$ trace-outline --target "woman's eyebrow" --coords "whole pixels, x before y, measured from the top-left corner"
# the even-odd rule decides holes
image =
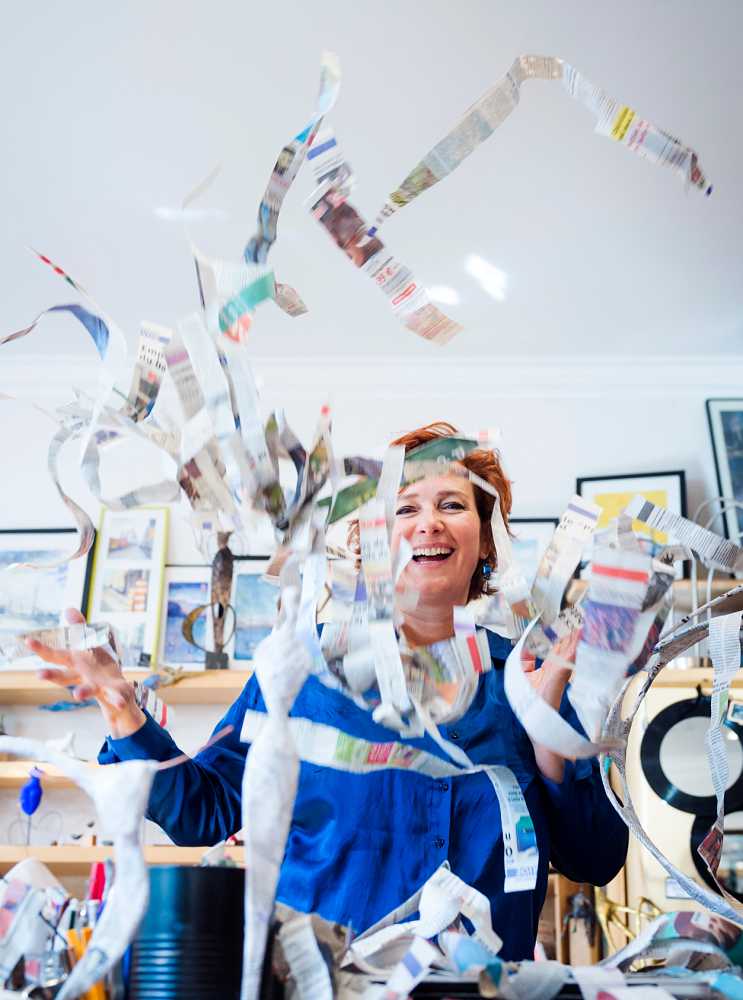
[[[466,492],[455,489],[446,489],[435,494],[435,500],[439,500],[445,497],[454,496],[462,500],[467,501],[470,499]],[[410,493],[398,493],[397,502],[399,503],[406,501],[419,499],[419,494],[414,492]]]
[[[440,492],[436,494],[436,499],[448,496],[455,496],[463,500],[470,500],[468,494],[463,491],[458,490],[454,489],[448,489]]]

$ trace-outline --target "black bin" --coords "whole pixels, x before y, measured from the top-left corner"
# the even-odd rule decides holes
[[[150,868],[150,901],[145,917],[132,944],[128,996],[130,1000],[239,1000],[243,946],[244,906],[244,870],[240,868],[218,867],[157,866]]]

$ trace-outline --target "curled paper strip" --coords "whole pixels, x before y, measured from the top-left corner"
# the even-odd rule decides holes
[[[4,639],[0,644],[0,667],[3,659],[7,663],[35,655],[26,644],[26,639],[33,639],[53,649],[60,650],[82,651],[112,644],[113,631],[107,623],[80,623],[28,631],[17,634],[10,639]]]
[[[727,715],[729,686],[741,665],[741,622],[743,611],[739,610],[731,614],[717,617],[709,620],[709,647],[714,669],[709,728],[705,737],[707,756],[716,797],[717,813],[715,820],[698,849],[721,893],[732,903],[738,902],[725,889],[718,880],[717,873],[722,853],[724,837],[724,800],[729,778],[729,764],[723,736],[723,725]]]
[[[115,879],[108,895],[106,906],[94,929],[83,958],[76,964],[57,996],[59,1000],[73,1000],[86,992],[95,983],[102,979],[121,957],[131,941],[146,910],[149,897],[149,880],[142,847],[142,825],[152,783],[159,765],[154,761],[132,760],[102,768],[92,768],[57,751],[49,743],[13,737],[0,737],[0,752],[28,759],[52,763],[89,795],[95,804],[98,821],[105,835],[113,839],[115,856]]]
[[[596,118],[596,133],[606,136],[655,163],[667,166],[689,183],[709,194],[712,190],[699,166],[697,154],[678,139],[639,116],[630,108],[615,101],[573,67],[554,56],[524,55],[516,58],[505,77],[483,94],[445,138],[435,145],[388,197],[369,233],[373,237],[381,223],[451,173],[503,123],[519,103],[521,85],[528,79],[560,80],[567,93],[586,107]]]
[[[334,53],[326,52],[322,54],[320,86],[315,110],[309,121],[292,140],[283,147],[278,157],[258,209],[258,229],[245,248],[244,256],[247,263],[265,263],[269,252],[276,239],[278,218],[284,199],[296,176],[315,138],[325,116],[334,106],[339,92],[341,76],[339,59]]]
[[[532,588],[532,599],[541,617],[542,625],[551,625],[558,615],[565,589],[579,562],[584,549],[592,538],[600,512],[600,508],[575,494],[565,510],[538,567]]]
[[[296,695],[311,670],[310,659],[295,635],[299,596],[294,586],[283,589],[281,617],[272,634],[260,643],[254,657],[255,672],[266,704],[267,714],[262,716],[265,725],[255,737],[246,759],[242,785],[242,812],[245,841],[246,882],[245,891],[245,932],[241,989],[241,1000],[258,1000],[265,949],[272,917],[279,874],[291,821],[299,776],[299,759],[288,715]]]
[[[647,524],[654,529],[665,532],[674,537],[680,543],[692,550],[707,566],[732,571],[743,568],[743,548],[687,519],[636,495],[626,507],[625,512],[633,518]]]
[[[628,687],[633,681],[632,677],[628,678],[610,710],[602,732],[602,738],[615,744],[605,755],[615,766],[621,786],[621,800],[615,792],[609,778],[609,770],[602,759],[601,776],[608,799],[633,834],[689,896],[704,907],[740,926],[743,922],[743,910],[736,909],[722,897],[703,887],[675,866],[652,841],[642,825],[635,809],[626,775],[626,746],[632,724],[653,681],[664,665],[660,658],[649,665],[646,677],[635,694],[632,704],[626,707],[624,703]]]
[[[66,312],[75,317],[83,326],[91,337],[101,358],[105,358],[109,340],[109,330],[105,322],[98,316],[78,304],[53,306],[39,313],[33,321],[26,327],[0,339],[0,346],[17,339],[23,338],[34,330],[41,319],[46,315]]]
[[[337,178],[321,185],[309,198],[311,214],[326,230],[338,247],[345,252],[353,264],[367,274],[387,297],[395,315],[406,327],[423,338],[441,346],[447,343],[463,328],[438,309],[429,299],[424,287],[417,282],[411,270],[392,256],[380,239],[367,236],[368,225],[358,210],[348,201],[347,186],[340,186]],[[346,176],[351,177],[351,169],[346,165]]]

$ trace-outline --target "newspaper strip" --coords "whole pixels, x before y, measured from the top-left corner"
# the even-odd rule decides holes
[[[281,925],[278,936],[286,960],[296,987],[297,1000],[333,1000],[333,989],[330,973],[313,931],[311,917],[306,914],[298,914]]]
[[[416,937],[411,946],[391,974],[386,983],[380,1000],[407,1000],[413,989],[426,975],[439,953],[436,947],[422,937]]]
[[[607,1000],[607,995],[611,996],[617,987],[623,987],[625,983],[625,975],[618,969],[596,966],[572,966],[571,969],[573,978],[579,987],[583,1000]]]
[[[78,304],[67,304],[54,306],[44,310],[26,327],[4,337],[0,339],[0,346],[15,340],[20,339],[31,333],[43,317],[52,314],[66,312],[75,317],[88,332],[96,347],[101,359],[105,359],[109,341],[109,330],[105,322],[100,317]]]
[[[487,897],[461,879],[451,871],[449,863],[445,860],[416,893],[355,938],[341,960],[340,965],[352,964],[369,972],[382,973],[390,967],[385,957],[399,949],[390,947],[402,939],[412,942],[422,939],[432,939],[457,922],[460,915],[471,922],[474,942],[491,959],[501,949],[502,941],[493,929],[490,905]],[[417,910],[419,919],[408,920]]]
[[[380,239],[367,236],[368,225],[357,209],[348,201],[347,186],[331,181],[323,184],[310,196],[309,205],[313,217],[322,225],[339,248],[344,251],[354,265],[370,277],[386,296],[396,316],[410,331],[442,347],[463,329],[432,304],[424,288],[416,280],[411,270],[392,256]]]
[[[241,738],[252,743],[246,761],[242,785],[242,821],[245,832],[246,883],[245,888],[245,931],[241,989],[241,1000],[258,1000],[266,944],[274,907],[276,889],[292,817],[299,776],[299,759],[288,715],[295,698],[311,669],[311,663],[302,644],[295,637],[298,602],[297,590],[288,586],[282,593],[282,607],[275,630],[255,649],[254,668],[266,706],[263,729],[254,738],[246,737],[244,726]]]
[[[714,668],[709,727],[705,736],[706,751],[717,802],[717,813],[715,821],[697,849],[721,891],[726,892],[717,879],[717,875],[724,839],[725,794],[729,778],[729,764],[723,736],[723,725],[726,718],[729,704],[729,686],[741,665],[741,638],[740,634],[743,611],[739,610],[730,614],[713,618],[709,622],[709,648]]]
[[[641,496],[636,494],[624,510],[627,514],[657,530],[667,533],[694,552],[707,567],[726,570],[732,572],[743,568],[743,548],[687,519],[652,503]]]
[[[584,621],[576,652],[575,667],[568,696],[589,739],[597,740],[609,709],[632,661],[635,636],[640,625],[641,613],[651,576],[651,557],[633,550],[594,546],[589,577],[588,597],[582,604]]]
[[[312,167],[317,188],[332,182],[340,190],[347,195],[354,188],[355,178],[348,163],[345,159],[336,139],[332,129],[325,128],[319,131],[311,148],[308,152],[307,158]]]
[[[560,605],[567,585],[580,561],[582,553],[591,539],[601,512],[601,508],[574,494],[565,510],[538,567],[532,589],[532,599],[541,616],[542,626],[552,624],[560,611]]]
[[[321,59],[321,71],[319,91],[315,109],[309,121],[294,138],[285,145],[280,152],[258,209],[258,229],[245,248],[244,255],[247,262],[264,263],[276,239],[278,218],[285,197],[315,139],[324,117],[334,106],[339,92],[341,76],[339,59],[334,53],[324,52]]]
[[[56,650],[82,651],[112,644],[112,628],[106,623],[80,623],[27,631],[15,634],[11,639],[3,639],[0,643],[0,659],[10,662],[35,655],[27,645],[25,640],[34,640]]]
[[[143,852],[142,837],[143,821],[153,780],[158,767],[157,762],[146,760],[133,760],[96,769],[56,751],[48,743],[16,737],[0,737],[0,752],[28,759],[52,763],[89,795],[95,806],[98,822],[105,835],[113,840],[115,861],[115,878],[108,894],[106,906],[95,926],[88,946],[83,957],[75,966],[58,994],[59,1000],[71,1000],[82,995],[104,976],[122,956],[132,939],[146,910],[149,897],[149,880]]]
[[[716,954],[729,964],[725,951],[732,951],[741,940],[741,927],[704,911],[679,911],[662,914],[645,927],[637,936],[622,948],[605,958],[600,967],[607,970],[626,970],[638,957],[661,959],[678,950],[680,945],[688,944],[690,949],[701,953]]]
[[[413,708],[409,697],[393,622],[394,602],[394,582],[384,500],[378,497],[367,502],[359,518],[362,564],[364,571],[367,597],[369,638],[373,652],[376,676],[382,703],[374,711],[374,721],[403,731],[406,727],[401,717]]]
[[[48,266],[79,294],[85,297],[92,307],[97,317],[101,318],[109,332],[105,353],[105,367],[101,374],[101,382],[102,390],[113,388],[115,370],[124,363],[127,355],[126,339],[120,328],[98,304],[86,289],[76,281],[62,268],[47,257],[34,249],[29,248],[39,261]]]
[[[239,432],[236,426],[229,384],[214,344],[200,314],[193,314],[178,323],[178,334],[189,355],[193,373],[199,372],[198,379],[203,395],[203,405],[211,421],[212,435],[216,440],[221,458],[225,466],[225,484],[233,499],[239,498],[241,487],[248,488],[249,484],[242,481],[240,467],[235,456],[235,438],[239,438]],[[229,512],[235,516],[238,510],[233,502]]]
[[[468,477],[473,484],[493,497],[493,507],[490,522],[491,534],[496,553],[496,562],[494,584],[503,595],[513,614],[517,634],[521,634],[528,622],[535,617],[536,609],[531,599],[528,583],[520,566],[514,557],[511,539],[506,528],[498,492],[492,485],[469,470]]]
[[[164,375],[167,369],[164,350],[171,337],[171,332],[169,328],[150,323],[141,323],[134,369],[128,397],[128,415],[133,421],[138,423],[150,416],[158,397]]]
[[[30,568],[43,569],[54,568],[87,554],[92,546],[95,538],[95,529],[92,521],[84,509],[71,498],[62,487],[58,467],[60,454],[64,445],[80,436],[82,425],[77,421],[65,421],[50,441],[47,458],[47,466],[49,474],[60,498],[70,512],[76,525],[78,534],[77,547],[71,552],[55,560],[21,564]]]
[[[678,139],[639,116],[630,108],[615,101],[573,67],[556,56],[523,55],[516,58],[507,74],[496,84],[483,94],[445,138],[435,145],[388,197],[368,234],[373,236],[384,221],[451,173],[493,133],[510,115],[519,103],[521,85],[528,79],[560,80],[567,93],[586,107],[596,118],[595,132],[610,138],[654,163],[668,166],[685,180],[709,195],[712,190],[699,166],[697,154]]]

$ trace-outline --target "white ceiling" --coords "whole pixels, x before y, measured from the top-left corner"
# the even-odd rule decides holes
[[[321,50],[337,51],[344,71],[340,97],[330,120],[358,176],[355,202],[370,218],[393,187],[487,87],[500,78],[518,53],[559,54],[618,99],[695,148],[716,191],[708,200],[673,176],[593,133],[592,117],[553,83],[527,82],[517,112],[457,172],[389,222],[384,231],[389,246],[426,284],[452,286],[463,300],[449,311],[466,329],[445,351],[460,357],[538,354],[740,354],[743,323],[740,237],[743,219],[741,112],[743,5],[736,0],[662,0],[501,2],[497,0],[420,0],[239,2],[235,0],[139,0],[116,4],[76,0],[70,4],[17,4],[4,7],[0,67],[5,152],[0,163],[2,302],[0,332],[16,330],[46,305],[70,300],[67,289],[23,249],[30,243],[62,263],[134,337],[141,318],[170,324],[197,305],[192,263],[179,225],[155,216],[156,206],[172,206],[220,160],[225,169],[203,204],[228,211],[229,220],[199,225],[193,235],[212,255],[238,257],[253,228],[257,204],[280,146],[305,122],[314,103]],[[269,305],[261,309],[250,349],[258,356],[335,355],[442,356],[397,323],[382,297],[333,245],[302,205],[313,184],[306,167],[288,197],[273,258],[277,276],[299,288],[311,314],[291,321]],[[2,349],[8,353],[91,352],[73,321],[56,317],[30,339]],[[476,253],[507,273],[508,289],[502,304],[488,297],[463,269],[467,254]]]

